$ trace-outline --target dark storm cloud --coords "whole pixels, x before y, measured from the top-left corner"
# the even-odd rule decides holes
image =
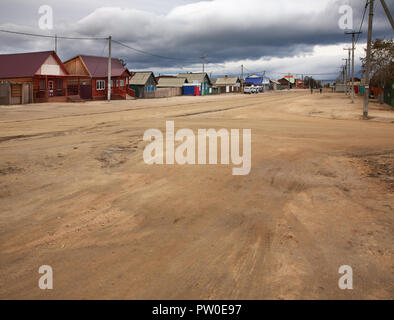
[[[174,59],[166,59],[141,54],[113,43],[114,55],[123,59],[134,69],[179,68],[200,64],[200,56],[207,53],[209,62],[219,64],[231,61],[294,57],[313,52],[314,45],[333,45],[342,43],[350,40],[338,26],[340,15],[338,11],[341,5],[348,4],[353,8],[355,29],[359,28],[365,2],[360,0],[346,1],[335,0],[315,1],[308,0],[292,1],[279,0],[253,1],[218,0],[201,2],[183,1],[147,1],[144,7],[136,8],[137,0],[131,6],[129,1],[80,1],[80,10],[75,10],[75,1],[72,0],[60,6],[53,1],[47,1],[55,10],[55,30],[50,32],[64,35],[97,36],[105,37],[110,34],[116,39],[130,46],[150,52],[155,55],[166,56]],[[32,5],[32,1],[2,1],[1,5],[2,28],[32,32],[43,33],[36,26],[38,5]],[[54,47],[53,40],[29,38],[0,34],[1,44],[0,52],[47,50]],[[106,42],[72,41],[61,40],[59,44],[59,51],[62,58],[68,58],[79,53],[101,55],[106,53]],[[383,11],[377,2],[375,16],[374,37],[388,37],[393,35]],[[20,20],[20,8],[23,4],[27,6],[25,22]],[[3,17],[6,9],[8,20]]]

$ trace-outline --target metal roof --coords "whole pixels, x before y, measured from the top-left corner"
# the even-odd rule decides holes
[[[257,75],[252,75],[248,76],[248,78],[263,78],[263,76]]]
[[[207,73],[182,73],[178,75],[178,78],[186,78],[189,83],[198,82],[198,83],[202,83],[204,82],[206,77],[207,77],[209,83],[211,83],[211,82]]]
[[[295,79],[293,78],[285,77],[278,80],[279,81],[285,80],[292,84],[295,84]]]
[[[158,82],[157,88],[158,87],[170,87],[179,88],[183,87],[184,84],[187,83],[187,79],[185,78],[160,78]]]
[[[139,85],[143,86],[146,85],[150,77],[153,76],[154,79],[154,75],[153,72],[149,71],[149,72],[134,72],[130,80],[130,85]]]
[[[218,86],[237,85],[235,84],[239,83],[239,78],[237,77],[222,77],[217,79],[215,85]]]
[[[246,76],[245,83],[250,83],[254,85],[260,86],[263,85],[264,79],[265,78],[261,75],[253,74],[255,75],[251,75],[247,77]]]
[[[106,57],[91,56],[85,55],[78,56],[81,58],[87,69],[92,78],[103,78],[108,77],[108,58]],[[128,70],[124,67],[119,59],[113,58],[111,61],[111,77],[120,77],[126,72],[130,74]],[[68,60],[69,61],[75,59],[75,58]]]
[[[48,51],[44,52],[38,52],[15,54],[10,54],[0,55],[0,78],[28,78],[33,77],[48,58],[49,56],[54,55],[56,60],[57,60],[61,66],[62,64],[60,60],[54,51]]]

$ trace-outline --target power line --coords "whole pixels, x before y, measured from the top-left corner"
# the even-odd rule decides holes
[[[302,73],[299,72],[295,73],[290,73],[291,74],[300,75],[304,74],[303,75],[317,76],[322,75],[335,75],[338,73],[316,73],[300,72]],[[288,75],[289,73],[290,72],[269,72],[272,73],[283,75]]]
[[[104,38],[94,37],[77,37],[50,35],[37,34],[31,33],[14,31],[8,30],[0,29],[0,32],[11,34],[26,36],[45,38],[51,39],[80,40],[108,40],[108,37]],[[197,64],[197,58],[188,58],[170,57],[156,54],[140,49],[127,45],[122,42],[112,39],[112,42],[129,49],[142,54],[158,58],[177,61],[189,61],[189,62],[193,61],[194,64]],[[208,62],[207,64],[217,66],[221,68],[226,68],[222,65]]]
[[[362,19],[359,30],[358,33],[359,31],[357,38],[355,42],[355,46],[357,44],[361,35],[361,32],[362,28],[365,18],[367,9],[369,4],[369,0],[366,0],[366,4],[365,5]]]
[[[98,61],[96,64],[95,70],[94,70],[93,74],[96,74],[96,72],[98,68],[101,63],[101,61]],[[106,42],[105,41],[104,47],[102,51],[101,56],[105,55],[104,54],[104,52],[107,47],[108,43]]]
[[[0,32],[5,33],[18,35],[35,37],[52,39],[77,40],[108,40],[108,37],[103,38],[99,37],[78,37],[50,35],[38,34],[23,32],[22,32],[0,29]],[[193,58],[183,58],[169,57],[155,54],[139,49],[132,47],[121,42],[116,40],[112,40],[112,42],[117,43],[117,44],[139,53],[163,59],[174,60],[181,60],[183,61],[190,60]]]
[[[132,47],[121,42],[116,40],[113,40],[113,42],[118,44],[119,45],[134,51],[139,53],[163,59],[174,60],[184,60],[182,59],[176,58],[164,56],[159,55],[155,54],[139,49]]]
[[[24,32],[12,31],[8,30],[0,29],[0,32],[11,34],[27,36],[55,39],[74,40],[96,40],[94,41],[103,40],[108,40],[108,37],[103,38],[99,37],[78,37],[50,35],[37,34]],[[142,54],[162,59],[177,61],[190,61],[188,62],[194,61],[193,64],[197,64],[199,59],[195,58],[188,58],[170,57],[156,54],[140,49],[127,45],[122,42],[112,39],[112,43],[113,42],[121,46]],[[314,75],[332,75],[335,73],[319,73],[313,74],[304,72],[303,74]],[[208,65],[212,65],[217,66],[221,68],[226,69],[224,66],[216,63],[209,63],[208,61]],[[288,72],[270,72],[268,73],[283,74],[288,74]],[[365,14],[368,5],[368,0],[364,11],[363,20],[364,22]],[[248,68],[244,67],[244,69],[250,73],[253,73]],[[361,23],[360,29],[362,28],[363,22]],[[302,74],[301,72],[296,74]],[[254,72],[259,73],[261,72]]]
[[[22,32],[12,31],[8,30],[0,29],[0,32],[4,33],[20,35],[37,37],[46,38],[56,39],[75,40],[108,40],[108,38],[90,37],[73,37],[59,36],[53,35],[55,36],[47,35],[37,34]]]
[[[194,61],[194,63],[197,63],[198,58],[189,58],[171,57],[159,55],[140,49],[127,45],[121,42],[116,40],[112,40],[113,42],[118,44],[119,45],[129,49],[137,52],[143,54],[163,59],[179,61]]]

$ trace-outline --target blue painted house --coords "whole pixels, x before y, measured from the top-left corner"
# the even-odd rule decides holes
[[[262,86],[263,84],[263,76],[257,75],[252,75],[247,77],[246,77],[245,81],[245,85],[248,86]]]
[[[256,75],[251,75],[245,78],[245,86],[257,86],[262,87],[267,90],[269,90],[270,86],[270,79],[264,76],[255,74]]]

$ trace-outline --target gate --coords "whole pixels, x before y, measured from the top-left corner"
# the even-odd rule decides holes
[[[9,95],[10,85],[7,83],[0,83],[0,105],[9,105]]]
[[[28,83],[23,85],[23,104],[28,104],[32,102],[31,99],[31,85]]]
[[[11,99],[10,103],[11,105],[22,104],[22,84],[11,84]]]

